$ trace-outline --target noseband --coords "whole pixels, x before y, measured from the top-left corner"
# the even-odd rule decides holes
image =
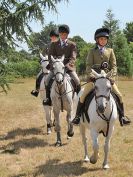
[[[64,73],[60,72],[58,72],[54,74],[56,82],[59,83],[56,79],[57,74],[61,74],[63,78],[62,82],[61,83],[64,81],[65,72],[65,68],[64,70]],[[61,62],[62,61],[58,61],[58,60],[53,63],[53,64],[57,62]]]
[[[110,99],[110,92],[108,96],[102,95],[100,95],[96,96],[96,89],[94,93],[95,93],[95,100],[96,100],[101,97],[106,98],[107,101],[111,100]],[[106,79],[110,81],[110,79],[103,77],[102,77],[95,79],[95,81],[96,83],[96,80],[101,79]],[[111,93],[111,89],[110,87],[110,91]]]

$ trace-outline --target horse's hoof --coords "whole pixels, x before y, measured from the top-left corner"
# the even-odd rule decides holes
[[[67,133],[68,137],[73,137],[74,133],[75,132],[70,132],[68,131]]]
[[[105,170],[110,168],[108,164],[104,165],[103,164],[103,169],[105,169]]]
[[[90,160],[88,156],[87,155],[84,159],[84,162],[90,162]]]
[[[55,144],[56,147],[58,147],[62,146],[62,143],[59,141],[58,140]]]
[[[51,128],[48,128],[47,131],[47,135],[48,135],[52,133]]]
[[[47,124],[47,135],[51,134],[52,130],[51,129],[51,125],[49,124]]]
[[[95,164],[97,161],[97,159],[94,159],[92,156],[90,159],[90,163]]]

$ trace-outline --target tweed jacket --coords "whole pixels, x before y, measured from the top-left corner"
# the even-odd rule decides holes
[[[49,52],[48,56],[50,61],[51,61],[51,57],[52,55],[55,59],[63,56],[64,55],[65,55],[64,64],[64,65],[68,63],[69,62],[71,62],[73,64],[73,68],[74,66],[77,54],[76,44],[73,42],[69,40],[66,41],[66,45],[63,47],[62,48],[60,39],[56,42],[51,43],[49,50]]]
[[[89,77],[90,75],[92,66],[96,64],[102,65],[100,64],[105,61],[108,62],[109,66],[109,70],[112,71],[113,75],[112,78],[115,79],[115,77],[117,74],[117,68],[116,59],[113,49],[109,48],[107,48],[105,47],[104,51],[101,55],[99,48],[98,47],[94,47],[96,48],[91,49],[89,53],[88,54],[86,62],[86,72]]]

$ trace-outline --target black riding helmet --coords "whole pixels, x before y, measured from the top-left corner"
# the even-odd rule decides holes
[[[50,34],[49,35],[50,37],[54,36],[58,37],[59,35],[57,30],[51,30]]]
[[[69,34],[70,32],[69,26],[64,24],[65,25],[60,25],[58,31],[59,29],[59,33],[65,33]]]
[[[98,29],[97,29],[94,35],[94,38],[95,40],[100,37],[105,37],[109,38],[109,36],[110,32],[108,28],[100,28]]]

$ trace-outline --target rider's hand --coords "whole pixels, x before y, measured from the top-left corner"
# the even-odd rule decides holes
[[[115,82],[115,80],[111,78],[109,79],[111,83],[112,86]]]

